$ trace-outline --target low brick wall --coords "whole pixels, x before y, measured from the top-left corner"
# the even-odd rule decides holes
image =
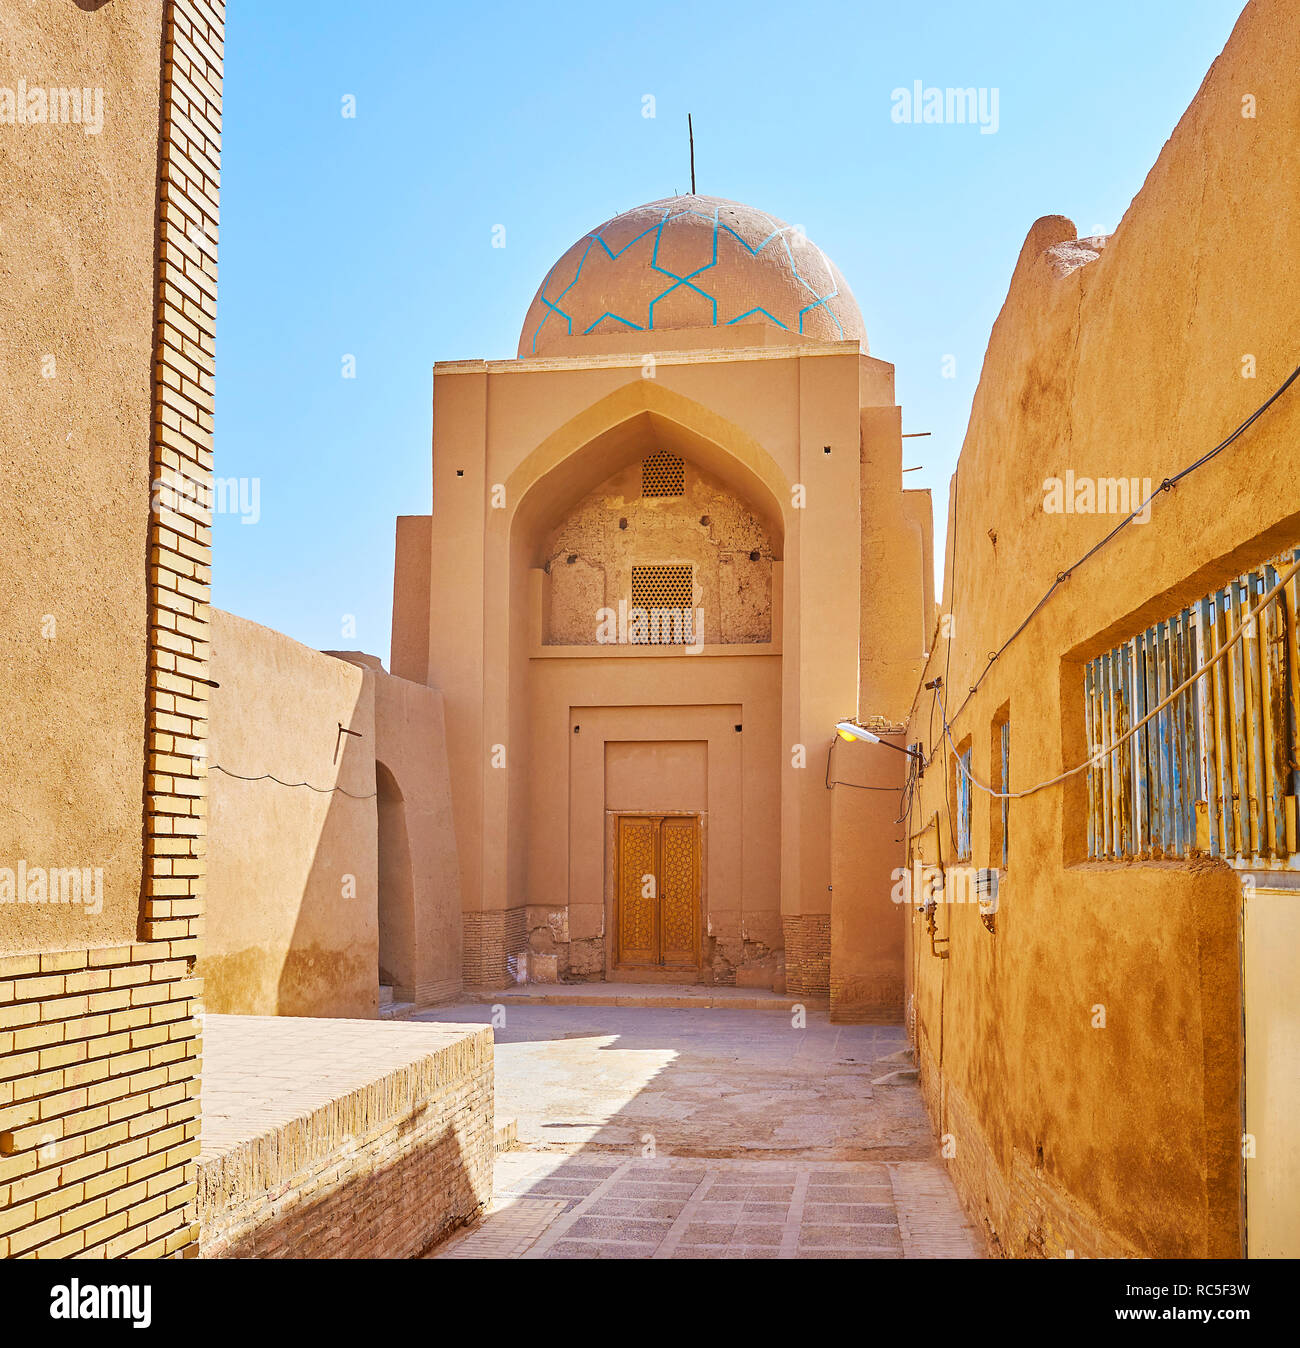
[[[419,1022],[383,1022],[264,1017],[208,1016],[204,1026],[203,1129],[198,1175],[199,1250],[204,1257],[311,1258],[409,1258],[417,1255],[480,1211],[491,1195],[494,1142],[493,1045],[491,1029]]]
[[[793,995],[828,996],[830,991],[831,939],[831,914],[782,915],[785,949],[786,992]]]
[[[466,987],[504,988],[520,981],[528,947],[525,910],[521,907],[502,911],[464,913],[463,964],[463,982]]]

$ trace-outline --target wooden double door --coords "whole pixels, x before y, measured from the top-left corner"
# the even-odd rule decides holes
[[[701,926],[701,895],[700,820],[698,815],[620,815],[616,818],[614,880],[616,965],[629,969],[698,970],[700,963]]]

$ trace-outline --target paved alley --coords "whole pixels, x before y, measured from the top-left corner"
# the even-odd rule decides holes
[[[979,1257],[978,1239],[963,1217],[922,1105],[901,1026],[831,1026],[824,1011],[807,1011],[807,1024],[795,1023],[789,1011],[695,1007],[503,1004],[496,1012],[496,1107],[498,1118],[517,1120],[517,1149],[498,1155],[494,1201],[486,1217],[434,1250],[435,1257],[476,1258],[654,1257],[835,1258]],[[489,1005],[461,1005],[425,1013],[420,1019],[474,1023],[492,1019]]]

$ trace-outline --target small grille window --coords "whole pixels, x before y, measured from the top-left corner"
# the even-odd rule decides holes
[[[671,497],[684,495],[684,464],[681,458],[665,452],[659,452],[644,459],[642,465],[642,497]]]
[[[693,567],[689,564],[633,565],[631,606],[629,611],[628,640],[634,644],[691,644],[693,640]]]
[[[972,751],[968,745],[954,762],[956,797],[956,849],[958,861],[969,861],[972,856],[971,834],[972,808],[970,775],[972,764]]]

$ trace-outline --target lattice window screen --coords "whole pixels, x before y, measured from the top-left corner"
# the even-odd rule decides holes
[[[681,458],[666,452],[659,452],[644,459],[642,463],[642,497],[670,497],[684,495],[684,464]]]
[[[689,644],[693,639],[693,567],[689,564],[646,564],[633,566],[629,640],[638,644]],[[638,622],[637,609],[645,612],[644,628]]]

